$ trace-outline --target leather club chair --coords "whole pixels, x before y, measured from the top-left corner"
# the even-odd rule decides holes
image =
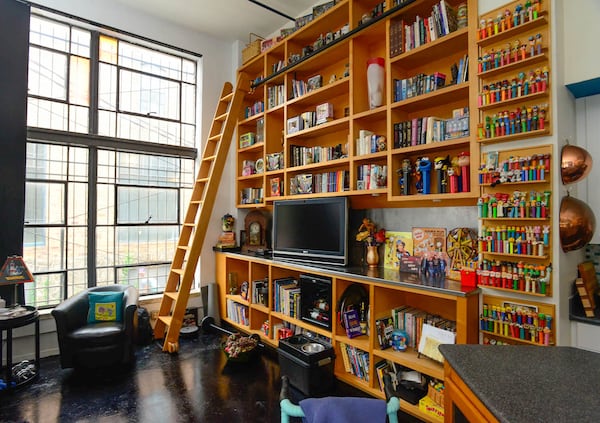
[[[115,285],[89,288],[67,299],[53,309],[52,314],[55,318],[57,331],[61,365],[62,368],[82,368],[91,369],[116,365],[127,365],[133,363],[135,348],[134,337],[137,326],[137,314],[138,292],[134,286]],[[108,322],[88,323],[88,312],[89,308],[88,293],[101,291],[124,292],[122,306],[122,322]]]

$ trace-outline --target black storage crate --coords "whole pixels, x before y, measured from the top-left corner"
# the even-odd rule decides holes
[[[335,356],[331,345],[302,335],[296,335],[279,341],[279,345],[278,352],[281,375],[288,376],[290,384],[308,396],[312,396],[326,393],[332,390],[334,383],[334,377],[333,373]]]

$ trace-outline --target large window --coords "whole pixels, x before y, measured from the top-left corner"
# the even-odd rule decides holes
[[[197,61],[194,57],[152,45],[145,41],[118,38],[99,29],[59,20],[44,13],[31,15],[28,116],[29,138],[27,147],[26,212],[24,239],[24,257],[36,281],[25,285],[26,303],[41,307],[50,307],[89,286],[113,284],[133,284],[143,295],[163,292],[194,178],[196,150],[196,97]]]

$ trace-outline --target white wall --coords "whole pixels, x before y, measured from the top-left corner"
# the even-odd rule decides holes
[[[565,83],[568,84],[585,81],[600,77],[600,57],[597,53],[600,36],[600,25],[598,20],[600,16],[600,0],[571,0],[564,2],[564,6],[561,11],[563,13],[565,22],[564,41],[566,48],[564,52],[564,61],[570,65],[566,67]]]

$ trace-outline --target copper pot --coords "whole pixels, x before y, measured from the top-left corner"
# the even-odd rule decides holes
[[[594,213],[586,203],[573,197],[567,195],[561,200],[560,213],[559,215],[560,237],[561,246],[564,252],[576,250],[585,246],[592,238],[595,231],[596,221]]]
[[[561,175],[562,183],[566,185],[576,182],[583,179],[588,175],[592,168],[593,160],[589,153],[584,149],[580,147],[572,145],[566,145],[562,148],[561,155]]]

